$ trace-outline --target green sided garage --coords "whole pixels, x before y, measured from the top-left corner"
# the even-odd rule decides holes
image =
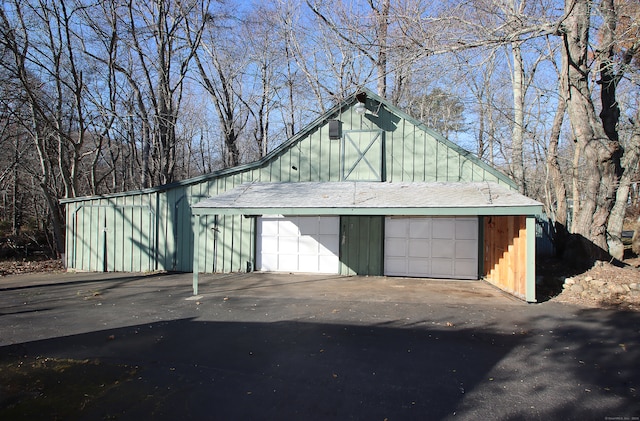
[[[517,193],[513,180],[365,88],[346,98],[258,161],[162,186],[100,196],[66,199],[66,266],[72,271],[167,271],[193,272],[196,289],[198,273],[223,273],[253,271],[420,277],[455,279],[484,279],[527,301],[535,301],[535,221],[543,205]]]
[[[297,183],[247,183],[228,192],[202,201],[191,207],[197,218],[209,215],[242,215],[255,220],[256,230],[255,268],[262,271],[378,275],[451,279],[479,279],[485,272],[483,251],[489,253],[495,245],[484,240],[484,219],[515,215],[534,215],[541,212],[541,204],[495,183],[483,182],[460,183],[426,182],[404,183],[362,182],[301,182]],[[504,251],[508,254],[521,255],[517,277],[524,279],[521,296],[532,301],[535,291],[531,291],[534,269],[527,262],[526,247],[535,247],[535,233],[531,231],[536,221],[530,221],[527,228],[526,217],[524,231],[517,234],[526,240],[520,250],[513,244]],[[194,292],[197,293],[198,274],[194,271]],[[195,253],[194,267],[200,266]]]

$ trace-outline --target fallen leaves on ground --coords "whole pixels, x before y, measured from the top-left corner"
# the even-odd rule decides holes
[[[47,260],[12,260],[0,261],[0,276],[4,276],[27,273],[58,272],[64,272],[65,270],[63,263],[60,259],[49,259]]]

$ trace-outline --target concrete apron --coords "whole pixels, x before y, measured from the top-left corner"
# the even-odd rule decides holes
[[[209,296],[243,296],[248,297],[308,299],[334,301],[354,301],[379,302],[475,304],[493,305],[497,304],[510,305],[527,304],[483,281],[451,280],[374,276],[352,276],[278,273],[270,272],[254,272],[252,273],[217,274],[200,274],[199,295],[187,298],[191,300],[205,298]]]

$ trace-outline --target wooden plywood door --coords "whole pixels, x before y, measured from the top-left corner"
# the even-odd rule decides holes
[[[510,293],[522,298],[526,296],[526,267],[527,249],[526,216],[492,216],[484,218],[484,276],[491,283]]]

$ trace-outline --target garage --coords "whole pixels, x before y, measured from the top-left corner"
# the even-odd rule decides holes
[[[392,276],[425,277],[452,279],[478,279],[478,217],[386,217],[385,222],[385,275]]]
[[[497,169],[447,139],[366,88],[345,98],[257,161],[148,189],[91,197],[63,199],[67,214],[66,259],[69,270],[164,270],[193,272],[194,295],[197,291],[199,273],[256,271],[330,273],[348,276],[408,276],[437,278],[484,279],[526,301],[535,301],[536,217],[543,212],[542,204],[518,193],[514,181]],[[101,209],[124,209],[123,218],[108,218]],[[118,265],[118,259],[129,250],[133,257],[132,265]],[[109,232],[136,232],[131,243],[126,235],[108,236]],[[127,217],[129,208],[140,209],[140,217]]]
[[[248,182],[220,195],[208,198],[192,206],[192,210],[202,224],[211,216],[241,215],[246,219],[255,217],[255,256],[247,256],[247,266],[265,271],[309,273],[330,273],[344,275],[393,276],[450,279],[484,279],[516,296],[535,302],[535,215],[542,211],[541,204],[499,184],[487,182],[339,182]],[[194,267],[198,267],[198,242],[194,241]],[[194,272],[194,293],[197,293],[197,272]]]
[[[266,271],[283,272],[327,273],[335,274],[339,273],[339,216],[291,216],[273,215],[258,217],[257,222],[257,239],[256,266],[258,270]]]

